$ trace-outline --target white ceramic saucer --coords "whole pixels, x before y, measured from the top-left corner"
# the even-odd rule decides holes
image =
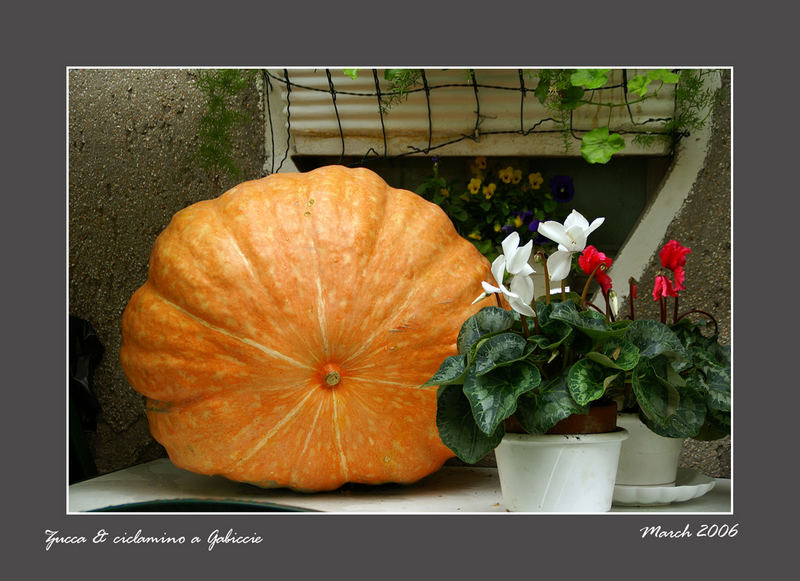
[[[644,486],[614,485],[613,505],[634,506],[663,505],[678,502],[682,502],[697,498],[709,492],[715,485],[715,479],[695,470],[684,468],[678,468],[675,486]]]

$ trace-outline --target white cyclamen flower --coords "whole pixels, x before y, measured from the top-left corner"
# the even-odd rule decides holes
[[[519,248],[520,237],[517,232],[512,232],[503,240],[501,244],[505,258],[505,267],[508,272],[513,275],[525,275],[532,274],[535,270],[530,266],[529,261],[532,250],[533,241],[531,240],[523,247]]]
[[[509,286],[512,293],[518,296],[515,298],[509,298],[508,301],[513,310],[523,315],[531,317],[535,316],[535,310],[530,306],[534,298],[534,286],[533,279],[528,275],[515,275],[512,279]]]
[[[576,210],[572,211],[563,224],[555,221],[547,221],[539,224],[538,232],[558,244],[558,250],[548,257],[547,266],[550,279],[554,281],[564,280],[569,273],[573,253],[582,252],[586,246],[588,235],[601,225],[604,221],[604,217],[597,218],[590,224],[586,218]]]
[[[483,293],[473,301],[473,305],[493,293],[500,293],[509,298],[518,298],[518,296],[505,287],[503,282],[506,270],[506,260],[505,256],[501,254],[492,262],[491,270],[497,284],[496,287],[482,280],[481,284],[485,292]]]
[[[526,276],[535,272],[528,262],[532,249],[532,240],[520,249],[519,245],[520,239],[518,232],[512,232],[501,243],[504,253],[500,255],[493,261],[491,271],[498,286],[485,282],[481,283],[485,292],[475,299],[473,304],[494,293],[501,293],[508,299],[519,298],[515,293],[504,286],[504,281],[506,270],[509,274]]]

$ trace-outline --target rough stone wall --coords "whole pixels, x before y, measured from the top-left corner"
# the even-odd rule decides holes
[[[119,363],[121,314],[132,294],[146,279],[148,259],[155,239],[177,211],[200,200],[216,197],[242,180],[261,177],[265,158],[263,123],[257,86],[241,96],[235,106],[254,118],[236,130],[234,137],[234,155],[242,170],[241,179],[201,169],[193,158],[198,146],[197,128],[205,107],[205,98],[195,84],[197,71],[185,69],[77,69],[69,71],[69,147],[69,313],[90,321],[106,350],[94,377],[94,390],[101,406],[96,432],[89,434],[90,447],[99,473],[120,469],[164,455],[163,449],[150,437],[142,399],[127,383]]]
[[[713,315],[718,322],[720,343],[731,345],[731,118],[730,113],[731,85],[730,74],[726,72],[716,96],[711,121],[712,135],[704,166],[678,215],[668,228],[662,244],[674,239],[693,250],[687,257],[685,290],[681,294],[679,306],[681,311],[689,309],[701,309]],[[711,442],[685,441],[680,466],[699,470],[711,476],[729,478],[731,474],[731,439],[727,438]],[[637,318],[659,319],[659,309],[651,295],[654,278],[661,268],[659,256],[656,252],[639,280],[638,297],[635,303]],[[629,307],[626,300],[620,311],[627,314]]]

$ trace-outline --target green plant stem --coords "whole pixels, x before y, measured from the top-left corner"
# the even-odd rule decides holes
[[[674,298],[673,320],[673,324],[678,322],[678,295],[676,294]]]
[[[541,260],[543,268],[545,280],[545,304],[549,304],[550,300],[550,280],[549,273],[547,267],[547,255],[542,251],[538,251],[537,255]],[[562,290],[563,288],[563,280],[562,282]],[[563,301],[563,295],[562,298]]]

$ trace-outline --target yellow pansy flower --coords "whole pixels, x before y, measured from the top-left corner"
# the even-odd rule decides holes
[[[493,195],[497,187],[495,183],[489,183],[488,185],[483,187],[482,191],[484,195],[487,200],[491,198]]]
[[[474,231],[468,235],[469,238],[477,240],[481,240],[483,238],[482,237],[480,233],[476,231]]]
[[[521,217],[520,216],[516,216],[513,221],[514,226],[517,228],[521,227],[523,223],[523,221]]]
[[[494,224],[494,231],[496,232],[500,232],[502,228],[499,224]]]
[[[481,184],[481,180],[478,178],[472,178],[469,183],[468,188],[470,192],[470,193],[475,194],[479,192]]]
[[[513,184],[517,184],[521,181],[522,177],[522,171],[518,169],[514,169],[512,175],[511,181]]]
[[[445,197],[449,197],[450,193],[448,189],[446,188],[441,188],[440,190],[440,194]]]
[[[528,177],[528,181],[533,189],[539,189],[543,182],[543,178],[540,172],[536,172],[534,173],[530,173]]]
[[[480,156],[475,158],[474,163],[477,168],[483,170],[481,169],[486,169],[487,165],[487,161],[485,156]]]
[[[513,167],[509,166],[497,172],[502,182],[507,184],[511,182],[513,175]]]

